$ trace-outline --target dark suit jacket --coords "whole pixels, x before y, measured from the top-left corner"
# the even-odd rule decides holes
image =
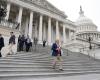
[[[9,44],[15,44],[15,35],[11,36],[9,40]]]
[[[0,39],[0,50],[1,50],[3,46],[4,48],[4,38],[2,36]]]
[[[57,56],[59,54],[58,50],[55,50],[58,48],[56,43],[55,42],[52,46],[52,56]],[[61,57],[61,53],[60,51],[60,55]]]

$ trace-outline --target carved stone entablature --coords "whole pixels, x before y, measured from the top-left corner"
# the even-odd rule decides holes
[[[48,10],[55,13],[60,15],[64,17],[64,18],[68,17],[64,14],[65,13],[61,11],[55,7],[46,0],[19,0],[22,1],[26,2],[37,5],[38,6]]]

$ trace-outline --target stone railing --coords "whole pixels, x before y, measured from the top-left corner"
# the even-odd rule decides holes
[[[19,23],[11,21],[10,21],[3,19],[1,20],[0,21],[0,26],[10,28],[14,29],[18,29],[19,27]]]

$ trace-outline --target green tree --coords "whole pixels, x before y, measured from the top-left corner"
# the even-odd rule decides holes
[[[6,7],[5,9],[6,5],[6,0],[0,0],[0,22],[1,20],[1,19],[5,17],[6,15]]]

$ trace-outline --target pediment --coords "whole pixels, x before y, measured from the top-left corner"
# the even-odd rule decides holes
[[[31,3],[41,7],[46,9],[55,13],[60,14],[63,16],[67,16],[64,14],[65,13],[61,11],[55,7],[50,3],[46,0],[20,0],[22,1]]]

